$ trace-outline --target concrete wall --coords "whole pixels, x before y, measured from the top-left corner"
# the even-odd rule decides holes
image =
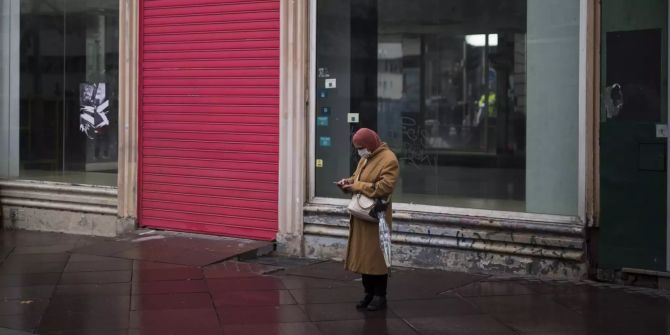
[[[281,253],[301,256],[302,252],[302,244],[303,216],[302,206],[307,196],[306,182],[309,174],[307,159],[309,152],[307,147],[308,139],[307,124],[309,119],[306,112],[308,107],[306,103],[308,99],[309,53],[310,49],[308,35],[310,29],[309,22],[309,0],[281,1],[280,76],[280,129],[279,142],[280,146],[279,159],[279,211],[278,215],[279,231],[277,235],[277,247]]]

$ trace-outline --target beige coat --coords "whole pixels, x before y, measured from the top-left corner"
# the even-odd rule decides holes
[[[353,193],[361,193],[371,198],[386,198],[392,194],[399,176],[399,166],[396,156],[385,143],[372,153],[368,159],[361,159],[354,174],[350,179],[353,183],[352,189]],[[388,270],[385,263],[379,241],[378,224],[351,217],[350,221],[349,236],[345,266],[347,270],[361,274],[378,275],[387,274]],[[390,204],[385,214],[386,220],[390,227],[392,223],[392,210]]]

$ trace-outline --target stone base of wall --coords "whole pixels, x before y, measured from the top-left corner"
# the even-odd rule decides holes
[[[577,280],[585,278],[587,268],[584,263],[500,254],[495,253],[410,245],[406,245],[395,243],[392,250],[393,266],[477,273],[528,276],[535,276],[540,278],[551,279]],[[317,259],[327,259],[339,261],[344,260],[347,242],[346,238],[312,235],[305,235],[305,257]]]
[[[82,185],[37,181],[4,181],[0,180],[0,207],[2,211],[1,222],[4,228],[8,228],[98,236],[112,237],[135,229],[136,225],[135,218],[118,218],[118,208],[117,189],[113,187]]]
[[[395,212],[394,217],[392,258],[394,266],[460,271],[477,273],[534,276],[549,279],[565,279],[576,280],[586,278],[587,266],[583,253],[584,237],[582,225],[577,223],[526,222],[508,219],[502,220],[487,218],[457,217],[440,214]],[[341,260],[345,257],[348,232],[348,216],[345,209],[337,206],[311,205],[305,208],[304,256],[312,258]]]
[[[2,221],[2,228],[64,233],[94,236],[113,237],[134,230],[136,226],[134,219],[122,219],[112,215],[96,214],[46,209],[9,206],[3,206]]]
[[[302,235],[296,234],[290,234],[280,233],[277,234],[276,247],[276,251],[275,251],[278,255],[282,255],[300,257],[304,257]]]
[[[670,272],[627,268],[619,270],[599,269],[595,270],[595,278],[597,281],[621,285],[641,287],[656,289],[670,290]]]

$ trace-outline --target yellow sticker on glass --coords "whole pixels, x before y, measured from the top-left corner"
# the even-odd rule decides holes
[[[316,167],[321,168],[323,167],[323,160],[321,159],[316,159]]]

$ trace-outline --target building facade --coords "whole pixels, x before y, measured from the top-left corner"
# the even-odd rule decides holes
[[[112,236],[139,227],[144,227],[277,241],[278,251],[294,256],[343,259],[348,231],[347,197],[331,183],[350,174],[358,159],[350,144],[351,133],[362,127],[374,128],[398,155],[402,175],[394,195],[394,265],[561,278],[597,277],[614,281],[623,273],[663,277],[669,268],[668,163],[668,2],[652,0],[633,3],[620,0],[411,1],[393,0],[304,1],[152,0],[47,1],[3,0],[0,120],[0,184],[5,226]]]

